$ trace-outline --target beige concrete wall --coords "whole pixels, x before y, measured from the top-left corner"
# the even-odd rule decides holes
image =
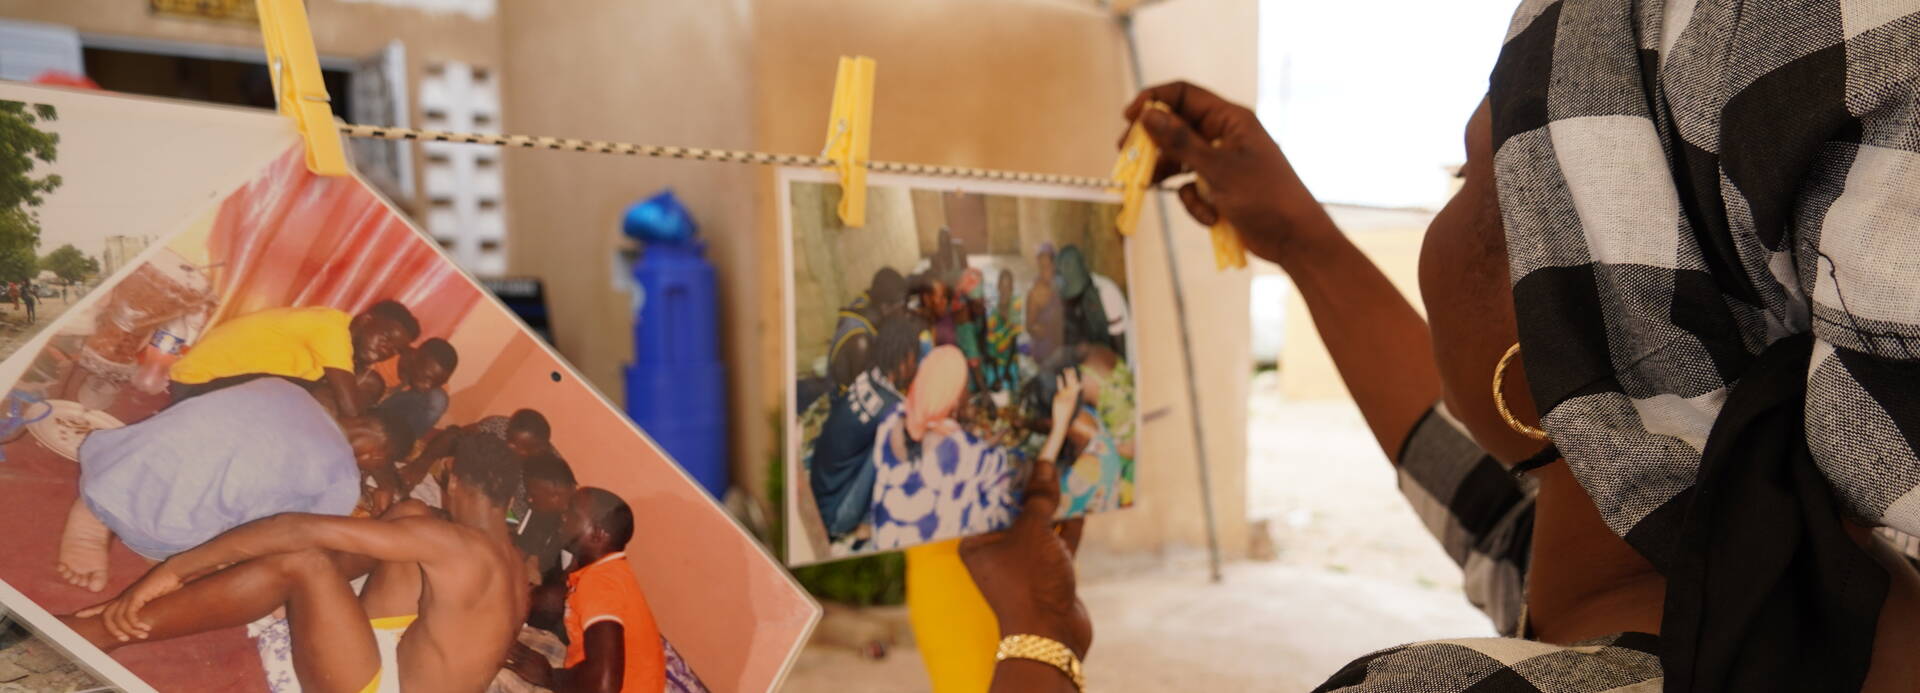
[[[366,2],[346,2],[342,0],[306,0],[316,51],[324,58],[360,60],[376,56],[390,41],[403,41],[407,51],[410,119],[416,124],[423,120],[417,101],[417,85],[430,63],[453,61],[497,69],[503,62],[504,49],[499,17],[478,18],[459,12],[431,12]],[[145,1],[127,0],[0,0],[0,18],[68,25],[82,33],[234,47],[264,51],[257,23],[190,18],[151,14]],[[415,171],[421,170],[420,148],[414,147]],[[413,201],[399,201],[405,206],[414,207]]]
[[[508,151],[506,164],[511,272],[545,278],[559,350],[615,401],[624,399],[623,365],[632,358],[629,297],[615,290],[613,257],[623,242],[619,219],[628,205],[664,187],[672,187],[702,227],[718,277],[723,351],[734,414],[730,420],[736,482],[756,492],[764,488],[763,470],[773,445],[769,425],[774,367],[762,355],[780,328],[763,306],[778,265],[778,249],[757,213],[764,193],[757,168],[739,165],[537,151]],[[621,0],[579,0],[565,13],[544,2],[503,2],[508,61],[502,84],[505,117],[513,131],[609,140],[741,149],[755,148],[751,7],[744,2],[632,2]]]
[[[326,57],[359,58],[374,55],[392,40],[406,41],[409,51],[442,59],[489,65],[498,63],[502,47],[497,18],[478,19],[463,13],[430,12],[366,2],[344,2],[340,0],[306,0],[317,51]],[[80,32],[261,49],[258,24],[152,14],[146,2],[123,0],[0,0],[0,17],[69,25]]]
[[[1335,220],[1356,244],[1388,277],[1391,282],[1424,314],[1419,292],[1417,270],[1419,253],[1426,226],[1432,218],[1431,212],[1416,210],[1389,210],[1336,206],[1328,206]],[[1284,340],[1279,361],[1279,376],[1282,397],[1292,400],[1349,399],[1349,395],[1297,291],[1289,291],[1284,316]],[[1255,270],[1264,273],[1280,274],[1279,267],[1259,261]]]
[[[1208,232],[1190,219],[1170,194],[1160,200],[1172,206],[1172,235],[1189,313],[1185,326],[1176,322],[1166,247],[1162,242],[1156,210],[1146,209],[1136,247],[1137,313],[1140,319],[1141,411],[1154,419],[1143,428],[1138,502],[1134,510],[1088,524],[1088,542],[1119,550],[1158,549],[1200,545],[1205,537],[1191,420],[1178,331],[1186,329],[1191,337],[1212,490],[1222,549],[1230,556],[1243,555],[1247,546],[1246,503],[1247,409],[1250,381],[1249,272],[1216,270]],[[1145,83],[1152,84],[1182,79],[1206,86],[1238,102],[1254,103],[1257,87],[1257,2],[1253,0],[1171,0],[1142,8],[1136,13],[1135,25]],[[1110,106],[1091,126],[1110,143],[1125,125]]]

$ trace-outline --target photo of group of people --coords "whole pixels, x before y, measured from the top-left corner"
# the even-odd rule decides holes
[[[1132,504],[1136,431],[1126,248],[1113,226],[1116,204],[1042,189],[973,192],[881,178],[870,184],[868,225],[844,229],[835,215],[839,188],[793,175],[786,184],[793,303],[794,447],[789,458],[789,563],[798,564],[995,531],[1010,523],[1033,461],[1046,457],[1060,462],[1063,517],[1126,507]]]
[[[8,428],[0,438],[0,500],[14,517],[0,540],[0,578],[155,689],[297,691],[324,681],[327,690],[396,691],[415,679],[463,690],[536,691],[578,670],[619,662],[622,691],[759,690],[777,679],[818,612],[782,570],[624,418],[360,180],[313,176],[294,137],[291,147],[264,153],[256,176],[136,258],[50,328],[41,348],[17,354],[21,376],[7,393]],[[115,98],[66,96],[84,105],[111,110]]]

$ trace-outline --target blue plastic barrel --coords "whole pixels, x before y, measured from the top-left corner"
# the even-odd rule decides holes
[[[640,256],[631,266],[633,280],[640,295],[633,330],[636,360],[626,368],[627,411],[630,417],[715,498],[723,498],[729,482],[727,447],[725,368],[721,360],[718,339],[718,314],[715,271],[704,255],[705,245],[695,239],[696,226],[668,191],[630,207],[624,222],[624,233],[644,243]]]

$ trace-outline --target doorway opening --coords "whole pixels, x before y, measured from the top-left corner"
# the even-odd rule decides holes
[[[271,77],[265,62],[208,56],[85,45],[82,50],[85,74],[106,90],[118,92],[268,109],[276,108]],[[322,73],[335,115],[344,118],[351,114],[353,92],[349,89],[352,73],[344,69],[328,69],[323,65]]]

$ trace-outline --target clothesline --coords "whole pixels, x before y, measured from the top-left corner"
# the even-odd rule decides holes
[[[541,136],[464,133],[362,125],[342,124],[339,129],[347,136],[374,139],[465,143],[534,149],[541,149],[769,165],[823,167],[834,165],[833,161],[823,156],[780,154],[748,151],[653,145]],[[870,161],[866,163],[868,170],[877,172],[1112,189],[1121,187],[1121,181],[1108,178],[880,161]]]

